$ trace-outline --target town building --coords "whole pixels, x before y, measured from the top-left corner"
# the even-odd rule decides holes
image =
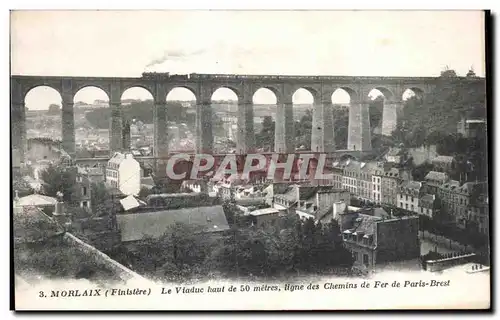
[[[309,198],[314,195],[317,190],[317,186],[294,184],[290,184],[284,192],[280,193],[274,192],[273,203],[273,208],[281,210],[294,210],[299,202],[299,201],[311,199]]]
[[[16,206],[20,208],[27,207],[35,207],[39,209],[45,213],[45,214],[50,215],[55,211],[55,207],[57,203],[57,199],[47,196],[39,194],[33,194],[19,198],[15,190],[15,198],[14,198]]]
[[[432,219],[436,218],[435,217],[436,209],[436,198],[435,194],[428,194],[428,193],[422,195],[419,200],[419,214],[424,215]]]
[[[483,182],[467,182],[460,186],[455,180],[452,184],[445,184],[441,190],[442,196],[442,203],[448,215],[456,224],[459,228],[466,229],[470,229],[481,232],[486,228],[486,221],[489,221],[489,208],[486,200],[485,202],[487,191],[486,192],[487,184]]]
[[[474,229],[478,231],[485,236],[489,236],[489,219],[490,211],[488,197],[486,190],[483,190],[483,193],[473,197],[470,202],[467,219],[470,222],[465,227]]]
[[[360,162],[352,160],[348,160],[343,167],[343,179],[342,184],[344,189],[348,190],[353,196],[358,196],[359,192],[358,193],[359,181],[358,181],[360,174]]]
[[[350,204],[350,194],[347,190],[334,188],[333,186],[322,186],[316,188],[310,195],[308,199],[298,201],[294,212],[302,219],[312,218],[316,220],[321,220],[331,209],[334,204],[341,202],[346,204]]]
[[[71,158],[66,151],[61,148],[61,143],[53,140],[49,138],[32,138],[27,140],[27,150],[25,156],[25,160],[34,163],[40,160],[45,160],[53,164],[58,164],[71,165]]]
[[[330,169],[331,173],[333,177],[331,184],[334,188],[339,189],[343,188],[343,163],[338,161],[333,163]]]
[[[398,147],[393,147],[389,149],[389,150],[385,155],[384,157],[386,162],[396,164],[400,164],[404,161],[405,157],[405,152],[404,148]]]
[[[457,127],[457,133],[461,134],[465,138],[474,138],[480,136],[485,136],[487,124],[485,120],[475,119],[465,119],[463,118],[458,122]]]
[[[338,219],[346,249],[352,252],[355,266],[365,269],[372,270],[378,265],[390,262],[412,260],[417,259],[420,255],[420,245],[418,235],[418,217],[409,217],[393,218],[354,212],[345,211],[339,214]]]
[[[122,153],[116,152],[107,163],[106,172],[106,182],[109,187],[118,189],[125,195],[138,195],[141,183],[141,168],[139,162],[135,159],[131,153]]]
[[[254,226],[261,227],[264,225],[275,225],[280,217],[286,214],[284,210],[280,210],[273,208],[262,208],[264,209],[260,209],[254,210],[248,213],[252,220],[252,223]]]
[[[456,161],[454,157],[452,156],[446,156],[440,155],[436,157],[431,161],[434,167],[437,171],[444,172],[450,172],[455,169],[456,165]]]
[[[373,197],[372,190],[373,190],[372,183],[372,176],[377,164],[371,163],[360,162],[360,167],[358,183],[358,193],[357,195],[359,199],[366,201],[372,201]]]
[[[419,201],[421,196],[422,188],[422,183],[415,181],[403,181],[400,186],[397,195],[397,207],[410,211],[416,214],[420,213]]]
[[[175,193],[153,194],[147,196],[145,200],[148,207],[163,209],[175,209],[193,207],[211,206],[216,204],[218,200],[217,197],[213,197],[206,193],[199,193],[192,192],[188,193]]]
[[[393,167],[391,168],[384,168],[384,171],[381,177],[381,191],[382,203],[394,206],[398,206],[398,199],[397,195],[399,188],[400,184],[404,181],[410,181],[411,177],[410,173],[406,169]]]
[[[434,171],[430,171],[424,178],[424,182],[426,191],[428,193],[437,195],[438,193],[439,188],[448,181],[449,181],[449,177],[447,173]]]
[[[384,174],[384,170],[382,166],[381,165],[377,165],[373,170],[372,175],[372,201],[376,204],[380,204],[383,202],[382,189],[382,178]]]
[[[145,237],[149,237],[157,239],[164,235],[172,226],[178,223],[197,228],[203,233],[219,233],[228,230],[229,228],[222,206],[217,205],[215,206],[204,206],[189,208],[144,211],[148,209],[146,209],[139,213],[121,214],[116,216],[118,229],[121,236],[121,242],[126,244],[135,242],[141,240]]]
[[[452,223],[457,223],[457,225],[464,225],[458,221],[458,217],[456,214],[456,206],[460,197],[463,201],[465,200],[457,195],[457,190],[460,186],[460,182],[456,180],[450,180],[445,183],[438,189],[437,198],[439,199],[440,209],[440,216],[441,222]],[[466,205],[470,202],[467,198],[465,205]]]

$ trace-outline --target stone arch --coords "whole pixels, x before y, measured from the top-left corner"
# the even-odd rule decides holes
[[[73,100],[73,102],[77,102],[75,101],[74,101],[77,94],[84,90],[88,88],[92,88],[97,89],[105,94],[109,103],[110,95],[108,90],[107,90],[103,87],[99,85],[91,84],[89,84],[91,83],[79,86],[78,86],[74,89]]]
[[[119,99],[121,100],[125,92],[130,89],[136,88],[140,88],[145,90],[148,91],[153,98],[154,100],[155,96],[155,90],[149,86],[143,83],[139,83],[127,83],[124,85],[123,86],[120,92]]]
[[[358,92],[354,89],[348,86],[337,86],[333,88],[332,96],[336,91],[337,93],[337,90],[341,89],[346,92],[349,96],[350,98],[350,102],[357,100],[358,96]]]
[[[63,97],[61,91],[56,88],[53,86],[48,85],[44,84],[37,84],[39,85],[30,86],[28,90],[25,90],[23,94],[22,101],[23,102],[26,104],[26,99],[33,91],[38,89],[47,88],[51,90],[51,91],[55,91],[59,96],[60,100],[59,103],[62,103],[62,99]]]
[[[48,87],[58,92],[62,101],[62,96],[63,96],[62,92],[62,88],[58,85],[53,84],[53,83],[42,81],[42,82],[24,85],[22,84],[23,89],[22,92],[22,98],[21,96],[23,103],[25,100],[27,95],[34,89],[41,87]]]
[[[385,101],[391,100],[396,97],[392,90],[384,86],[372,86],[374,87],[370,87],[367,91],[367,96],[365,97],[360,97],[364,99],[365,99],[369,97],[369,94],[375,90],[376,90],[383,94],[384,100]]]
[[[251,92],[251,97],[253,100],[253,96],[254,98],[256,92],[261,89],[267,89],[271,91],[275,95],[276,99],[276,104],[279,104],[283,102],[283,97],[279,88],[280,87],[278,87],[271,85],[256,85]]]
[[[411,91],[418,99],[422,99],[424,97],[425,93],[424,89],[414,86],[408,86],[406,87],[405,87],[402,93],[401,99],[404,100],[403,98],[404,98],[408,91]]]
[[[236,96],[237,97],[237,101],[239,102],[243,101],[243,98],[241,90],[234,86],[228,85],[221,85],[217,86],[214,86],[211,91],[210,97],[213,98],[213,95],[220,89],[228,89],[233,92]]]
[[[320,101],[321,97],[320,92],[316,89],[312,87],[308,86],[302,86],[294,89],[292,96],[291,98],[293,103],[293,97],[300,89],[305,90],[311,94],[313,98],[313,100],[312,104],[318,103],[322,102]]]
[[[78,83],[74,86],[73,91],[73,100],[77,93],[84,89],[91,87],[99,89],[105,93],[109,101],[111,97],[110,91],[108,87],[98,83],[86,83],[78,84]]]
[[[166,93],[165,99],[167,100],[169,95],[173,90],[181,88],[181,89],[185,89],[189,91],[194,95],[196,102],[197,102],[201,101],[198,93],[196,89],[190,86],[186,85],[177,85],[167,88]]]

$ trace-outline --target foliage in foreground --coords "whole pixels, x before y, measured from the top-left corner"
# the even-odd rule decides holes
[[[235,276],[267,278],[310,273],[327,273],[336,268],[344,268],[349,269],[352,265],[352,255],[343,247],[338,224],[334,222],[325,225],[315,224],[313,220],[302,222],[289,215],[281,219],[278,225],[244,229],[234,228],[223,234],[201,234],[197,228],[181,224],[174,225],[159,239],[144,238],[134,249],[127,250],[121,247],[121,252],[110,253],[115,258],[138,272],[164,280],[174,281],[215,276],[233,277]]]

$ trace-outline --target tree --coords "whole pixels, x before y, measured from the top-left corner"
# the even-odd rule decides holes
[[[14,176],[13,180],[12,181],[12,186],[13,192],[17,191],[18,192],[18,196],[21,197],[29,195],[34,193],[34,191],[31,187],[22,177],[18,176]]]
[[[54,104],[50,104],[47,113],[49,115],[58,115],[60,112],[61,107],[58,105]]]
[[[50,165],[48,168],[41,172],[40,177],[43,182],[42,186],[43,192],[46,196],[57,197],[58,192],[61,192],[63,195],[63,201],[68,203],[72,201],[73,190],[76,179],[76,171],[66,167],[62,165]]]
[[[149,195],[153,194],[153,190],[145,187],[141,187],[140,191],[139,192],[138,197],[142,199],[146,199]]]
[[[263,119],[261,132],[257,134],[255,138],[256,140],[256,146],[259,148],[263,148],[273,152],[274,148],[275,126],[275,125],[274,121],[273,121],[271,116],[267,116]]]
[[[107,188],[103,182],[98,183],[93,183],[91,186],[91,199],[92,211],[94,215],[99,217],[102,216],[106,216],[110,214],[115,208],[116,202],[109,192]]]

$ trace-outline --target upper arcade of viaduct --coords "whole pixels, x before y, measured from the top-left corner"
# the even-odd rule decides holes
[[[141,78],[108,77],[23,76],[19,75],[11,75],[11,117],[13,148],[18,148],[22,155],[26,141],[25,112],[25,97],[31,89],[41,86],[48,86],[58,91],[62,99],[62,127],[63,147],[70,155],[75,153],[74,98],[76,93],[86,87],[96,87],[101,89],[107,94],[111,111],[110,132],[110,148],[111,152],[120,150],[124,143],[123,118],[120,106],[123,93],[129,88],[140,87],[149,91],[154,99],[153,118],[155,131],[153,149],[156,158],[168,155],[167,121],[168,117],[167,96],[172,89],[181,87],[190,90],[196,98],[196,117],[195,130],[197,152],[210,153],[213,149],[212,115],[211,106],[212,95],[218,88],[227,88],[233,90],[238,99],[238,130],[236,139],[237,153],[244,154],[252,151],[255,147],[253,108],[253,95],[261,88],[267,88],[275,94],[277,101],[274,150],[279,153],[295,152],[295,142],[293,108],[293,95],[300,87],[307,90],[313,95],[313,120],[311,136],[311,152],[335,152],[332,95],[338,89],[344,89],[350,96],[349,118],[347,146],[350,151],[371,151],[371,132],[368,106],[370,90],[376,89],[383,93],[385,98],[382,119],[382,134],[390,135],[396,126],[398,117],[403,107],[403,95],[408,88],[421,97],[430,93],[440,81],[452,86],[463,82],[473,86],[485,86],[484,78],[403,77],[305,76],[245,75],[200,74],[172,75],[165,73],[145,73]]]
[[[48,86],[58,91],[62,98],[63,102],[72,103],[75,95],[78,91],[86,87],[96,87],[102,89],[107,95],[111,104],[120,103],[123,92],[132,87],[140,87],[149,91],[157,103],[165,103],[167,95],[172,89],[180,87],[190,90],[200,104],[209,103],[214,92],[220,88],[228,88],[235,92],[239,103],[252,103],[252,97],[259,88],[267,88],[275,94],[278,104],[291,104],[293,94],[300,88],[304,88],[312,94],[315,103],[330,103],[332,94],[338,89],[343,89],[350,95],[351,101],[360,101],[368,100],[368,95],[372,89],[377,89],[383,93],[386,99],[390,101],[401,101],[404,92],[409,89],[418,95],[429,93],[441,78],[431,77],[367,77],[345,76],[288,76],[200,74],[180,75],[158,74],[152,73],[139,78],[91,77],[35,76],[11,75],[11,97],[13,103],[23,103],[26,95],[31,89],[40,86]],[[482,78],[456,78],[460,81],[476,81]]]

